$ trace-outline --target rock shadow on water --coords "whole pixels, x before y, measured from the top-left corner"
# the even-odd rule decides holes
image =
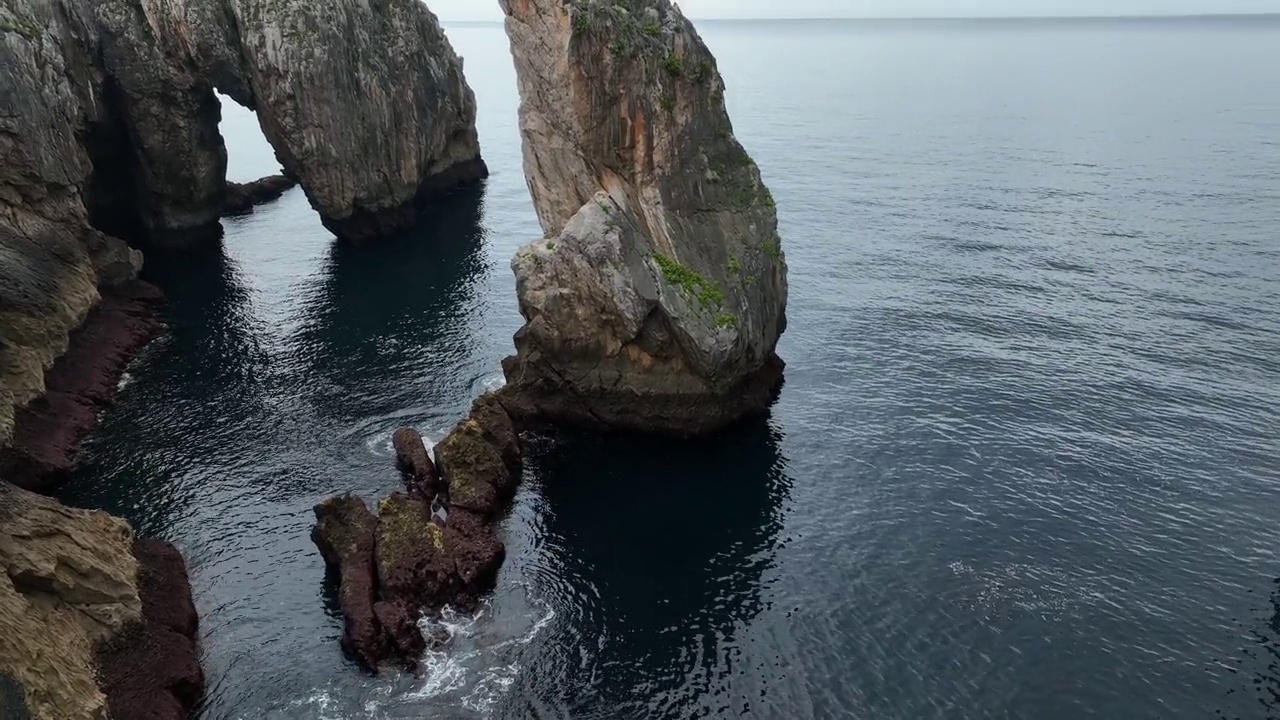
[[[479,290],[487,269],[483,243],[483,186],[461,188],[438,200],[423,213],[414,229],[372,244],[356,247],[348,243],[334,242],[320,280],[307,291],[302,327],[291,340],[292,351],[306,381],[299,389],[322,413],[353,420],[417,405],[451,402],[454,394],[448,384],[475,350],[474,334]]]
[[[101,427],[88,441],[71,480],[59,491],[59,498],[72,506],[95,507],[128,518],[142,533],[169,536],[171,513],[180,511],[183,499],[169,496],[181,486],[173,482],[186,459],[215,457],[234,448],[228,445],[243,421],[259,412],[267,402],[262,395],[263,377],[270,366],[264,330],[253,317],[249,291],[238,267],[226,254],[220,242],[176,254],[155,250],[148,253],[143,278],[164,290],[166,332],[137,359],[128,374],[128,389],[104,415]]]
[[[536,590],[574,618],[571,638],[554,632],[532,647],[529,665],[507,696],[503,717],[525,717],[553,706],[558,713],[573,716],[656,717],[671,709],[722,700],[739,709],[752,698],[730,696],[742,690],[733,677],[745,669],[734,665],[743,632],[769,604],[765,575],[773,566],[791,490],[778,432],[766,419],[742,424],[702,440],[683,442],[651,437],[561,432],[549,443],[530,443],[525,460],[542,493],[542,542],[533,557]]]

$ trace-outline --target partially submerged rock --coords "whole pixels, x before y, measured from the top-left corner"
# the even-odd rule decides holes
[[[422,435],[414,428],[402,428],[393,433],[392,439],[399,467],[407,476],[410,486],[427,498],[432,498],[439,489],[439,477],[435,465],[427,451]]]
[[[327,562],[341,572],[340,593],[345,622],[344,647],[369,669],[376,670],[380,663],[391,658],[411,667],[426,646],[438,643],[438,638],[425,639],[415,622],[420,614],[450,606],[465,611],[475,610],[484,594],[493,588],[506,551],[497,534],[495,518],[508,503],[519,477],[520,458],[515,429],[501,404],[491,395],[477,400],[471,416],[461,422],[436,448],[443,484],[412,481],[412,492],[395,492],[378,502],[376,519],[360,499],[349,496],[327,499],[315,508],[318,522],[312,534]],[[403,429],[394,435],[399,464],[413,478],[435,471],[419,435],[411,429]]]
[[[366,668],[375,669],[386,656],[387,646],[373,609],[376,597],[375,536],[377,521],[363,501],[356,497],[349,495],[328,499],[315,507],[317,523],[311,534],[326,562],[339,576],[340,605],[344,619],[343,648]]]
[[[503,363],[514,411],[549,420],[688,435],[707,432],[767,409],[781,381],[782,364],[774,350],[785,327],[786,271],[773,199],[756,166],[733,135],[724,100],[724,85],[712,56],[690,22],[667,0],[501,0],[519,81],[525,172],[546,239],[521,249],[513,262],[521,311],[528,323],[516,334],[517,355]]]
[[[282,175],[272,175],[247,183],[226,182],[226,196],[223,207],[223,215],[236,215],[250,212],[257,206],[278,199],[287,191],[298,184],[296,180]]]

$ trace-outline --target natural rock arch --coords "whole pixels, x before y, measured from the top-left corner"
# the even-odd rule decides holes
[[[87,198],[92,222],[101,229],[149,239],[160,245],[198,241],[202,230],[214,228],[224,203],[227,154],[218,126],[221,115],[215,90],[254,112],[287,175],[298,180],[327,228],[342,238],[359,242],[411,226],[423,202],[437,191],[486,176],[475,131],[475,97],[463,79],[462,66],[433,14],[418,0],[265,3],[261,0],[212,0],[202,3],[103,0],[93,11],[97,72],[102,76],[98,115],[89,122],[85,143],[94,167]]]

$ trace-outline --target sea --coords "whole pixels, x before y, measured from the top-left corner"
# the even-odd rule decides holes
[[[62,499],[123,515],[142,533],[174,540],[189,559],[208,685],[201,720],[852,718],[1280,718],[1280,17],[1043,20],[698,22],[725,79],[732,124],[776,198],[790,278],[785,386],[769,418],[696,442],[564,432],[530,439],[524,484],[500,532],[509,552],[495,591],[478,613],[422,621],[446,628],[450,643],[423,656],[419,672],[367,674],[342,655],[335,584],[310,538],[313,504],[334,493],[381,497],[399,486],[390,436],[406,424],[439,441],[480,393],[502,385],[501,363],[520,324],[509,259],[540,233],[522,171],[515,70],[500,24],[446,24],[479,104],[479,136],[492,178],[433,204],[415,231],[370,247],[350,248],[326,233],[299,189],[245,217],[227,219],[221,245],[182,255],[151,254],[145,273],[169,294],[169,331],[133,364]],[[232,180],[246,181],[279,170],[252,113],[223,99]]]

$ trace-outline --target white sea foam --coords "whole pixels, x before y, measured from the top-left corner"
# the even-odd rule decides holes
[[[413,697],[420,699],[453,697],[461,706],[482,714],[487,713],[515,683],[522,667],[511,650],[530,643],[554,620],[555,612],[548,602],[531,601],[536,615],[533,623],[518,636],[487,646],[482,635],[488,629],[483,619],[491,612],[488,602],[473,616],[461,615],[447,608],[439,620],[423,619],[423,631],[429,633],[438,628],[444,628],[450,639],[440,650],[428,650],[422,661],[423,681]]]

